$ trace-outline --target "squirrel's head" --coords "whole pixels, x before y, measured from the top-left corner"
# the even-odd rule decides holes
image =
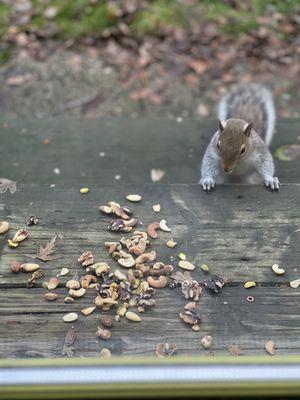
[[[220,156],[223,170],[227,173],[231,173],[234,169],[240,160],[241,160],[248,155],[250,148],[250,142],[249,138],[251,134],[252,128],[252,123],[248,123],[242,120],[233,118],[225,121],[219,121],[219,134],[218,139],[216,144],[217,150]]]

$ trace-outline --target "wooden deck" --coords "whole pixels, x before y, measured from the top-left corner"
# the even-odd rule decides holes
[[[73,324],[77,334],[74,350],[74,356],[97,356],[103,347],[109,348],[113,355],[153,355],[159,342],[176,343],[179,355],[213,355],[228,354],[227,347],[234,344],[240,347],[243,354],[265,354],[264,345],[268,340],[273,340],[278,349],[277,354],[300,354],[300,289],[289,288],[289,281],[300,278],[300,156],[289,162],[276,160],[277,175],[284,184],[278,193],[270,193],[261,186],[218,186],[214,193],[207,195],[196,183],[199,177],[198,167],[206,145],[215,127],[215,121],[202,121],[118,120],[82,120],[57,118],[52,120],[32,121],[7,121],[0,130],[1,140],[0,175],[18,181],[18,191],[12,195],[6,193],[0,196],[0,220],[7,220],[12,224],[9,233],[0,237],[0,358],[60,357],[66,333],[71,325],[63,322],[62,317],[67,312],[79,312],[79,320]],[[146,225],[154,220],[165,218],[172,229],[172,234],[161,232],[153,244],[158,253],[159,260],[173,264],[177,270],[178,255],[181,251],[198,267],[192,274],[197,280],[205,276],[198,266],[203,263],[210,265],[210,274],[229,277],[229,282],[217,296],[204,290],[199,303],[199,309],[202,319],[199,332],[195,332],[181,322],[178,315],[186,302],[178,289],[165,288],[157,292],[157,306],[142,314],[142,322],[137,324],[124,319],[114,324],[112,338],[104,342],[95,336],[99,318],[99,311],[85,317],[79,311],[93,304],[95,295],[90,289],[87,295],[71,304],[64,303],[65,283],[73,273],[83,271],[76,259],[84,250],[92,250],[97,261],[108,261],[113,270],[118,264],[108,257],[103,242],[122,236],[108,232],[107,225],[110,218],[99,213],[98,206],[112,200],[126,204],[125,195],[136,192],[143,196],[142,202],[134,205],[135,215]],[[26,262],[31,261],[24,254],[33,254],[40,245],[45,245],[56,231],[61,236],[54,254],[58,259],[46,263],[40,262],[45,275],[32,290],[26,288],[27,274],[13,274],[10,269],[12,261]],[[299,144],[299,120],[285,120],[278,122],[273,152],[283,145]],[[30,215],[36,215],[40,221],[38,225],[29,228],[31,236],[16,249],[7,248],[7,239],[22,226]],[[56,291],[62,296],[55,302],[45,302],[42,283],[58,273],[63,266],[71,270],[68,276],[60,278],[60,286]],[[150,172],[152,168],[165,170],[166,174],[159,184],[151,184]],[[199,338],[207,334],[213,335],[214,341],[210,351],[202,349]],[[276,276],[270,268],[275,262],[287,271],[283,276]],[[172,236],[180,244],[174,249],[167,248],[165,242]],[[248,280],[257,282],[257,287],[247,290],[242,285]],[[162,204],[162,212],[157,215],[152,210],[152,204]],[[89,185],[90,193],[82,196],[78,189]],[[249,294],[255,298],[251,304],[245,299]]]
[[[184,252],[189,260],[198,266],[203,263],[209,264],[211,273],[228,277],[229,281],[221,293],[214,295],[204,291],[199,303],[199,310],[202,316],[199,332],[194,332],[180,321],[178,314],[186,302],[178,289],[161,289],[156,297],[158,305],[142,314],[142,322],[135,323],[122,319],[114,324],[112,338],[106,341],[95,336],[99,318],[99,311],[87,316],[81,315],[73,325],[77,334],[74,350],[74,356],[98,356],[101,348],[108,347],[114,355],[152,355],[159,342],[176,343],[180,355],[212,355],[228,354],[227,347],[234,344],[240,347],[243,354],[265,354],[264,345],[268,340],[273,340],[278,349],[277,354],[300,354],[300,289],[289,288],[289,281],[300,278],[300,184],[284,184],[279,193],[270,193],[262,187],[246,186],[219,186],[214,194],[206,195],[198,185],[140,185],[106,184],[90,185],[90,194],[82,195],[78,192],[81,185],[69,185],[57,184],[55,188],[38,184],[19,184],[17,193],[11,195],[7,193],[1,196],[0,219],[10,221],[12,230],[1,238],[0,358],[57,357],[61,356],[64,339],[70,325],[63,322],[62,317],[67,312],[75,312],[92,305],[95,297],[93,290],[89,290],[87,295],[71,304],[65,304],[62,299],[66,293],[64,285],[69,276],[60,278],[61,283],[57,291],[61,296],[56,302],[46,302],[43,297],[46,290],[41,287],[42,282],[57,274],[63,266],[69,268],[71,272],[83,272],[76,259],[84,250],[92,250],[97,261],[108,261],[113,269],[118,264],[108,257],[103,242],[122,236],[106,231],[109,218],[99,213],[98,206],[112,200],[128,204],[124,197],[130,193],[140,193],[143,197],[142,202],[134,205],[135,214],[145,225],[159,218],[165,218],[172,229],[172,234],[160,232],[159,238],[152,242],[160,260],[170,263],[170,256],[175,256],[176,260],[172,262],[176,266],[179,252]],[[44,245],[56,231],[61,236],[54,254],[58,259],[41,264],[45,275],[34,288],[28,290],[25,286],[28,275],[23,273],[14,274],[9,270],[13,260],[24,262],[30,260],[23,254],[33,254],[40,244]],[[6,239],[22,226],[30,215],[36,215],[40,220],[39,224],[30,228],[30,237],[14,250],[7,247]],[[210,352],[201,348],[200,338],[207,334],[213,335],[214,341]],[[270,268],[275,262],[286,269],[284,276],[276,276]],[[174,249],[166,248],[165,241],[172,236],[180,244]],[[248,290],[243,288],[243,283],[250,280],[257,281],[257,287]],[[152,211],[152,205],[159,202],[163,207],[159,216]],[[197,280],[205,275],[198,267],[192,274]],[[247,295],[252,295],[256,300],[252,303],[246,302]]]

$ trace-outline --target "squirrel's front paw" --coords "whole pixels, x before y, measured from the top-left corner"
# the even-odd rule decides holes
[[[279,189],[280,183],[277,177],[269,177],[264,180],[264,182],[267,188],[270,188],[273,192],[274,190],[278,191]]]
[[[204,190],[209,192],[210,191],[215,188],[215,183],[214,179],[210,178],[202,178],[199,183],[201,184]]]

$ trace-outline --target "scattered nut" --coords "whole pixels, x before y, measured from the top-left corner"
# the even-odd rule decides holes
[[[20,270],[21,264],[15,260],[14,260],[11,265],[11,267],[10,267],[12,272],[14,273],[18,273]]]
[[[184,269],[187,270],[194,270],[195,268],[195,266],[191,263],[187,261],[183,260],[179,261],[178,265],[179,267]]]
[[[127,311],[125,315],[126,318],[131,321],[136,322],[140,322],[141,320],[141,319],[136,313],[129,311]]]
[[[88,307],[81,310],[81,313],[86,316],[91,314],[96,308],[96,306],[90,306],[92,307]]]
[[[26,239],[29,235],[29,233],[27,229],[26,228],[22,228],[17,231],[12,240],[15,243],[19,243]]]
[[[168,246],[166,247],[173,248],[179,243],[175,242],[173,239],[169,239],[171,240],[168,240],[166,244]]]
[[[89,188],[81,188],[80,191],[81,194],[87,194],[89,192]]]
[[[98,327],[98,329],[96,333],[96,335],[102,339],[106,340],[110,338],[112,333],[110,330],[101,328],[102,327]]]
[[[160,226],[159,222],[153,222],[149,224],[147,228],[147,232],[148,234],[152,239],[156,239],[158,236],[157,232],[155,231],[160,228]]]
[[[48,301],[53,301],[57,300],[59,296],[57,295],[59,294],[53,293],[49,293],[51,292],[47,293],[44,296],[44,298]]]
[[[213,337],[209,335],[205,335],[207,336],[202,337],[200,341],[201,345],[205,348],[206,348],[206,349],[211,347],[213,339]]]
[[[69,289],[78,289],[80,288],[80,284],[79,281],[75,280],[76,279],[72,279],[68,281],[67,280],[66,287]]]
[[[161,205],[159,204],[155,204],[157,205],[153,205],[152,208],[154,212],[159,213],[161,210]]]
[[[68,274],[69,273],[69,269],[64,267],[63,267],[60,272],[60,276],[64,276]]]
[[[171,232],[171,229],[168,227],[165,219],[162,219],[159,224],[161,230],[165,232]]]
[[[186,259],[186,255],[185,254],[181,252],[182,253],[179,253],[178,257],[180,258],[178,259],[185,261]]]
[[[134,266],[136,262],[132,256],[130,254],[130,257],[126,258],[122,258],[118,259],[118,263],[122,266],[128,268],[130,268]]]
[[[274,342],[270,340],[271,341],[266,342],[265,347],[266,352],[270,354],[270,355],[274,355],[276,353],[275,348]]]
[[[142,255],[136,258],[135,263],[138,264],[142,264],[146,262],[151,262],[155,261],[156,257],[156,251],[154,250],[150,251],[152,252],[142,254]]]
[[[81,278],[81,284],[82,288],[87,289],[91,283],[95,283],[97,282],[97,278],[93,275],[90,274],[86,275],[82,277]]]
[[[67,296],[64,298],[64,302],[68,304],[70,304],[74,302],[74,299],[72,298],[73,297]]]
[[[2,234],[6,233],[9,229],[10,225],[9,222],[3,221],[0,224],[0,234]]]
[[[279,267],[278,264],[273,264],[272,269],[275,274],[280,275],[284,274],[285,272],[285,270]]]
[[[105,348],[103,348],[100,352],[100,357],[105,359],[109,359],[113,356],[112,355],[109,349]]]
[[[47,288],[49,289],[47,290],[52,290],[56,289],[59,283],[59,281],[56,277],[52,277],[48,283]]]
[[[81,263],[82,266],[85,267],[92,265],[94,262],[94,258],[92,253],[90,252],[92,251],[86,251],[78,258],[78,262]]]
[[[70,289],[68,293],[69,293],[70,296],[75,298],[79,298],[84,296],[86,292],[86,289],[82,288],[77,290],[71,289]]]
[[[38,218],[34,217],[36,216],[31,216],[27,219],[26,223],[28,227],[29,226],[37,225],[39,221]]]
[[[197,324],[193,325],[192,325],[191,329],[196,332],[198,332],[200,330],[200,326]]]
[[[245,281],[244,288],[248,289],[249,288],[255,287],[256,286],[256,282],[252,281],[247,281],[246,283]]]
[[[227,349],[230,354],[234,356],[237,356],[242,354],[242,352],[239,346],[235,345],[229,345]]]
[[[9,239],[7,242],[9,247],[11,248],[15,248],[18,247],[19,243],[14,242],[13,240]]]
[[[128,201],[134,202],[138,202],[141,201],[142,197],[140,195],[136,194],[131,194],[133,195],[127,195],[126,198]]]
[[[37,264],[33,263],[25,263],[20,266],[20,270],[23,272],[33,272],[39,269],[41,267]]]
[[[63,316],[63,321],[69,323],[69,322],[73,322],[77,320],[78,318],[78,314],[74,312],[70,312],[72,313],[69,313]]]
[[[209,266],[205,264],[203,264],[199,267],[205,272],[209,272]]]
[[[177,346],[174,344],[163,343],[159,343],[156,348],[155,355],[156,353],[157,357],[162,358],[167,356],[171,356],[176,353],[177,349]]]
[[[293,288],[298,288],[300,284],[300,279],[295,279],[297,280],[294,280],[290,282],[290,286]]]
[[[165,275],[161,275],[159,278],[155,279],[154,277],[150,276],[147,279],[147,283],[148,281],[149,285],[155,288],[163,288],[167,286],[168,284],[168,280]]]
[[[104,315],[104,314],[100,316],[100,322],[103,326],[107,328],[111,328],[113,325],[113,320],[110,316],[106,315]]]

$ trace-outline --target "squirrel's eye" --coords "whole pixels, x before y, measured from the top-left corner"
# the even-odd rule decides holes
[[[220,140],[218,140],[217,145],[218,151],[220,148]]]
[[[241,146],[240,153],[242,156],[245,152],[246,148],[244,144]]]

